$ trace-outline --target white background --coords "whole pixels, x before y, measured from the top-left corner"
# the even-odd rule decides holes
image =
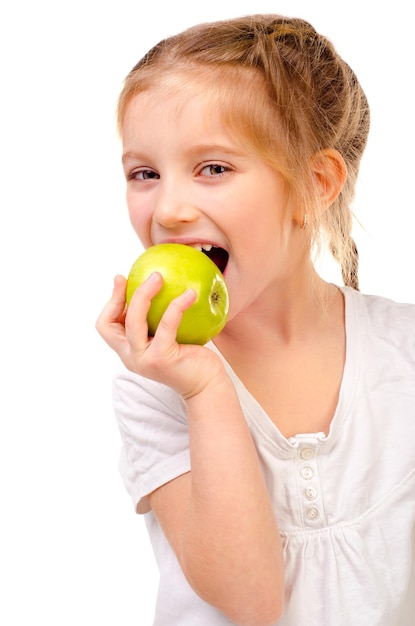
[[[415,303],[413,165],[414,117],[412,100],[413,66],[413,31],[404,0],[372,3],[356,0],[341,4],[332,0],[195,2],[185,7],[183,1],[75,0],[65,3],[54,0],[4,2],[0,17],[1,110],[0,129],[1,378],[0,435],[0,564],[1,584],[0,623],[9,626],[37,623],[44,625],[150,625],[157,578],[142,519],[135,515],[118,473],[119,438],[111,408],[110,383],[116,359],[95,332],[94,321],[110,293],[114,273],[126,273],[140,250],[127,218],[114,111],[123,78],[146,50],[160,39],[198,22],[255,12],[273,12],[304,17],[330,37],[358,75],[372,104],[372,129],[354,210],[366,229],[358,228],[355,233],[361,252],[361,290]],[[332,276],[330,264],[323,271]]]

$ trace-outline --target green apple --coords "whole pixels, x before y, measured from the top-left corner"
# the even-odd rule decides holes
[[[126,301],[128,306],[136,289],[152,272],[157,271],[164,277],[163,287],[152,300],[147,318],[149,335],[154,336],[159,323],[170,301],[189,288],[196,290],[197,298],[193,305],[185,311],[177,332],[178,343],[204,345],[222,330],[227,320],[229,307],[228,291],[222,274],[216,265],[206,254],[195,248],[187,245],[174,243],[154,244],[136,259],[132,266],[127,279]]]

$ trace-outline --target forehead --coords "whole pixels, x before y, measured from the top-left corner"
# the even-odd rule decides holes
[[[192,91],[188,88],[178,89],[165,89],[161,86],[156,85],[134,95],[130,98],[125,110],[125,117],[131,116],[140,112],[168,115],[173,118],[177,118],[184,112],[192,107],[204,108],[206,111],[215,110],[213,99],[208,94],[201,91]]]
[[[124,145],[137,140],[143,140],[145,136],[160,135],[174,139],[183,140],[208,141],[212,142],[226,138],[231,141],[230,133],[224,121],[223,111],[217,104],[214,98],[203,92],[189,94],[188,90],[172,90],[167,94],[165,90],[156,87],[147,90],[132,97],[126,108],[122,125],[122,137]]]
[[[192,64],[184,66],[164,68],[158,71],[140,73],[131,83],[129,91],[123,94],[123,106],[119,120],[121,127],[128,110],[137,109],[139,102],[143,110],[150,106],[162,109],[173,117],[197,98],[199,106],[205,107],[205,115],[220,117],[227,127],[234,129],[246,125],[247,119],[255,117],[259,110],[263,114],[267,101],[270,102],[262,75],[256,70],[231,66],[207,66]],[[166,102],[166,107],[162,106]]]

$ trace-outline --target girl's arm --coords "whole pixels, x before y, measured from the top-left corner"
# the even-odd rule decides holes
[[[175,341],[176,331],[184,310],[194,302],[194,294],[187,293],[174,300],[165,314],[154,339],[148,339],[145,318],[151,299],[161,287],[162,279],[158,274],[138,289],[125,316],[125,280],[117,277],[112,298],[97,321],[97,329],[129,369],[170,386],[184,397],[187,407],[191,462],[192,470],[159,488],[149,496],[151,506],[180,563],[186,578],[197,594],[226,615],[236,624],[243,626],[264,626],[274,624],[282,613],[284,567],[282,550],[277,525],[254,444],[233,385],[217,355],[204,347],[178,345]]]
[[[283,602],[283,556],[276,522],[255,448],[232,384],[224,373],[221,379],[187,401],[192,471],[156,490],[150,497],[150,504],[176,554],[190,585],[204,600],[218,608],[236,624],[253,626],[274,624],[281,615]]]

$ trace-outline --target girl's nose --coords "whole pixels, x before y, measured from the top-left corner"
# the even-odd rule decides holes
[[[167,193],[160,197],[155,207],[153,215],[153,221],[166,228],[173,228],[181,223],[194,222],[198,217],[199,213],[196,207],[191,203],[190,199],[182,195],[178,195],[174,193]]]

